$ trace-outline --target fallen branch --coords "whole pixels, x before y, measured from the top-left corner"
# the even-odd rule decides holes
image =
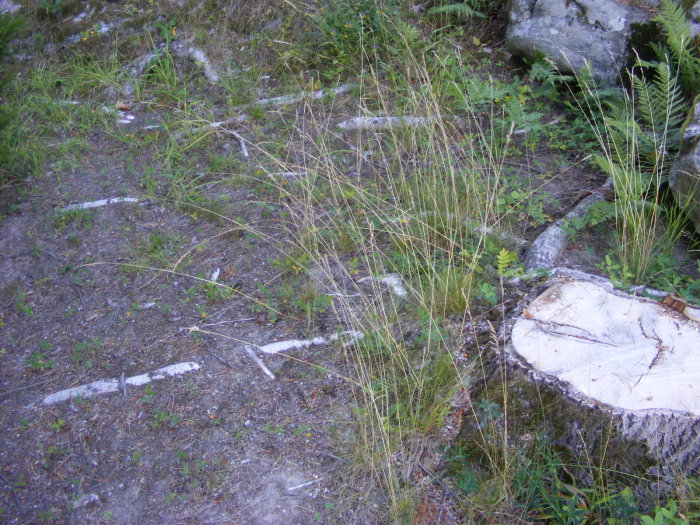
[[[113,198],[110,198],[87,202],[69,205],[58,211],[65,212],[76,210],[83,210],[105,206],[110,204],[125,203],[135,203],[139,202],[139,199],[126,197],[117,197]]]
[[[344,336],[349,336],[348,340],[343,344],[347,345],[364,336],[360,331],[348,330],[350,331],[344,331],[339,334],[334,334],[328,337],[318,337],[308,340],[286,340],[257,347],[263,352],[269,354],[276,354],[284,351],[308,347],[318,345],[323,345],[337,340]]]
[[[357,281],[360,283],[372,280],[382,283],[386,284],[390,287],[394,294],[399,297],[404,298],[408,296],[408,293],[402,282],[400,277],[396,274],[388,274],[384,275],[373,277],[372,276],[363,278]]]
[[[175,140],[180,140],[184,137],[190,135],[219,130],[228,131],[227,127],[244,122],[247,118],[247,115],[241,114],[222,121],[213,122],[208,124],[187,130],[181,131],[174,135]]]
[[[296,485],[287,489],[287,492],[295,490],[309,486],[319,482],[323,480],[325,478],[319,478],[297,485]]]
[[[76,387],[67,389],[51,394],[43,399],[42,405],[50,405],[78,397],[87,398],[107,393],[118,392],[121,384],[122,390],[127,386],[141,386],[154,381],[183,374],[191,371],[201,369],[199,364],[192,362],[185,362],[163,367],[152,372],[138,375],[123,379],[103,379],[90,383]]]
[[[564,249],[569,235],[565,230],[565,223],[573,219],[583,217],[593,205],[597,202],[606,200],[605,194],[609,192],[612,187],[612,180],[608,179],[596,192],[583,199],[566,215],[552,224],[532,243],[525,260],[525,271],[529,272],[537,268],[551,269]]]
[[[244,111],[248,108],[258,106],[287,105],[301,102],[306,99],[316,100],[328,95],[335,95],[343,93],[350,89],[350,85],[344,84],[334,88],[309,92],[303,92],[295,94],[276,97],[259,99],[252,103],[237,107],[236,111]],[[230,126],[244,122],[249,117],[244,113],[239,114],[221,121],[215,122],[189,130],[180,132],[175,135],[175,139],[179,140],[185,136],[209,131],[212,129],[221,129],[225,131]]]
[[[389,129],[403,127],[417,127],[426,126],[435,123],[437,118],[433,116],[425,117],[403,116],[389,116],[387,117],[356,117],[343,121],[338,124],[339,129],[348,131],[352,130],[365,131],[380,131],[385,129]]]
[[[275,375],[269,370],[260,358],[256,355],[254,351],[250,346],[246,346],[246,351],[251,358],[261,369],[267,376],[274,380],[276,379]]]
[[[221,129],[227,133],[235,137],[238,141],[242,150],[242,154],[244,158],[250,158],[249,152],[246,146],[245,141],[242,136],[238,133],[232,130],[227,129],[219,126],[219,129]]]
[[[154,52],[148,54],[136,61],[129,71],[129,80],[124,84],[123,89],[124,93],[129,96],[133,94],[135,90],[133,82],[143,74],[150,65],[161,58],[163,52],[167,50],[171,52],[176,56],[182,58],[190,58],[196,63],[203,67],[205,77],[211,82],[215,83],[219,82],[220,77],[203,51],[193,46],[187,46],[179,42],[172,42],[168,48],[165,44],[158,45]]]
[[[306,99],[317,100],[329,95],[337,95],[348,91],[351,86],[347,84],[343,84],[334,88],[318,90],[311,92],[303,92],[295,94],[286,95],[270,98],[257,99],[254,103],[243,106],[241,108],[247,108],[252,106],[271,105],[286,105],[298,103]]]
[[[215,83],[219,82],[220,78],[218,74],[212,65],[205,53],[200,49],[192,46],[186,47],[182,45],[174,45],[171,46],[177,55],[190,58],[203,67],[204,73],[206,77],[210,82]]]
[[[413,128],[427,126],[441,122],[445,122],[457,129],[465,129],[469,127],[468,121],[461,117],[449,117],[427,116],[423,117],[411,116],[386,116],[384,117],[374,116],[368,117],[356,117],[343,121],[338,124],[338,128],[345,131],[379,131],[396,128],[407,127]]]

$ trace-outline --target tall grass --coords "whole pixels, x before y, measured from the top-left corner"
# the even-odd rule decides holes
[[[646,81],[635,71],[629,72],[632,88],[621,91],[616,103],[604,105],[598,96],[599,92],[589,75],[583,74],[578,79],[584,94],[585,103],[582,108],[598,141],[600,149],[595,158],[600,168],[612,178],[615,192],[614,208],[616,253],[620,264],[617,277],[636,283],[643,283],[648,279],[655,260],[659,255],[667,254],[682,235],[682,214],[675,213],[668,207],[664,190],[672,158],[669,150],[677,147],[677,134],[685,107],[677,75],[667,61],[655,65],[656,77],[653,82]],[[682,208],[689,203],[677,203]]]
[[[304,146],[292,156],[305,159],[298,165],[281,164],[279,170],[304,174],[292,182],[279,180],[277,187],[288,207],[291,233],[322,293],[333,295],[333,307],[341,329],[362,330],[365,338],[344,349],[352,372],[357,421],[353,465],[370,473],[385,493],[393,521],[411,523],[419,490],[410,478],[422,456],[434,454],[439,443],[447,444],[439,435],[454,400],[464,395],[471,375],[455,361],[478,284],[487,276],[486,259],[495,242],[487,233],[503,223],[494,203],[502,176],[504,155],[509,136],[500,136],[475,112],[460,120],[444,111],[438,96],[445,86],[436,86],[419,57],[407,55],[406,67],[418,89],[406,89],[403,100],[372,70],[362,78],[364,102],[354,116],[367,117],[398,113],[430,119],[427,125],[338,134],[329,116],[306,109],[290,142]],[[388,273],[399,277],[407,294],[392,292],[384,279]],[[460,91],[465,107],[469,107],[469,95]]]

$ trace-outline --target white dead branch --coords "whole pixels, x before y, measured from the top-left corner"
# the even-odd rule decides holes
[[[234,131],[221,126],[217,126],[217,128],[235,137],[238,141],[240,145],[243,157],[248,158],[250,157],[249,152],[247,148],[246,143],[242,136],[238,133]]]
[[[366,277],[359,280],[358,279],[358,283],[374,280],[381,283],[387,284],[391,289],[393,293],[399,297],[404,298],[408,297],[408,293],[399,275],[393,273],[378,276],[370,277]]]
[[[205,53],[200,49],[192,46],[186,47],[178,47],[178,52],[193,59],[195,63],[202,66],[206,77],[210,82],[215,83],[219,82],[220,78],[218,74],[212,65]]]
[[[447,116],[437,116],[432,115],[423,117],[413,116],[376,116],[356,117],[343,121],[338,124],[338,128],[345,131],[380,131],[388,129],[407,127],[414,128],[427,126],[439,123],[443,123],[456,129],[468,129],[470,125],[468,120],[461,117]]]
[[[324,479],[325,478],[318,478],[301,484],[290,487],[287,490],[288,492],[296,490],[318,483]]]
[[[261,369],[267,376],[274,380],[276,379],[275,375],[270,371],[259,357],[255,354],[254,350],[250,346],[246,346],[246,351],[251,358]]]
[[[169,50],[174,55],[181,58],[190,58],[197,64],[202,66],[205,77],[212,83],[217,83],[221,78],[204,52],[200,49],[193,46],[189,46],[176,41],[170,44]],[[136,61],[129,71],[129,80],[124,84],[123,89],[124,93],[129,96],[133,94],[135,90],[134,84],[136,79],[142,75],[150,65],[162,59],[163,54],[166,49],[165,44],[160,44],[153,53],[149,53]]]
[[[270,98],[264,98],[256,100],[253,104],[245,105],[244,107],[271,105],[286,105],[295,104],[307,99],[314,100],[319,100],[326,96],[341,94],[348,91],[351,86],[347,84],[343,84],[334,88],[318,90],[311,92],[304,92],[276,97]]]
[[[349,131],[378,131],[395,128],[406,127],[419,127],[434,124],[438,119],[433,116],[426,117],[404,116],[388,116],[386,117],[356,117],[343,121],[338,124],[338,129]]]
[[[120,390],[120,382],[122,386],[141,386],[151,382],[183,374],[192,371],[200,369],[200,365],[193,362],[184,362],[160,368],[155,371],[126,378],[120,381],[118,378],[108,379],[103,379],[87,384],[76,387],[63,390],[52,394],[44,398],[42,402],[43,405],[51,405],[78,397],[87,398],[103,394],[116,392]]]
[[[316,100],[329,95],[336,95],[347,91],[351,86],[345,84],[334,88],[309,92],[303,92],[295,94],[269,98],[261,98],[252,103],[237,108],[238,111],[243,111],[248,108],[256,106],[287,105],[297,103],[307,99]],[[185,136],[214,130],[222,130],[235,136],[241,144],[241,148],[245,158],[249,157],[248,151],[242,138],[236,133],[228,129],[229,127],[246,121],[248,117],[244,112],[221,121],[213,122],[209,124],[186,131],[182,131],[175,135],[175,139],[179,140]]]
[[[358,331],[351,330],[344,331],[339,334],[334,334],[328,337],[318,337],[308,340],[288,340],[272,343],[257,347],[263,352],[269,354],[276,354],[285,351],[302,348],[306,348],[311,346],[328,344],[339,339],[346,339],[344,345],[348,345],[357,340],[362,338],[363,334]]]
[[[65,212],[76,210],[82,210],[100,207],[112,204],[125,203],[138,203],[140,199],[127,197],[117,197],[113,198],[110,198],[87,202],[69,205],[58,211]]]
[[[178,132],[174,137],[177,140],[181,140],[183,137],[195,134],[220,130],[230,133],[229,127],[243,122],[247,119],[247,115],[241,114],[222,121],[213,122],[202,126]],[[155,129],[155,127],[151,127],[151,129]]]
[[[551,269],[564,249],[569,236],[564,227],[567,221],[584,216],[594,203],[606,200],[605,194],[612,189],[612,180],[608,179],[598,191],[588,196],[581,201],[568,213],[562,218],[551,224],[532,244],[525,259],[525,270],[529,272],[537,268]]]

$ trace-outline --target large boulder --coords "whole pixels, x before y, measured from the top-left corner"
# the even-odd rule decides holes
[[[693,109],[693,113],[684,129],[679,154],[672,166],[669,183],[677,203],[686,210],[695,227],[696,231],[700,232],[700,144],[699,140],[700,136],[700,97],[696,101]]]
[[[510,4],[508,29],[506,35],[506,46],[514,55],[532,58],[540,54],[547,55],[560,70],[578,72],[588,60],[593,75],[599,82],[616,83],[619,77],[619,70],[626,65],[628,43],[631,33],[631,25],[649,22],[649,13],[642,8],[613,0],[512,0]]]

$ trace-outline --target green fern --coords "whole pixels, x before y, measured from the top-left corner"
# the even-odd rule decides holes
[[[617,217],[617,207],[614,202],[606,201],[596,201],[589,209],[585,217],[585,224],[590,227],[607,222],[607,221]]]
[[[639,62],[640,65],[654,68],[655,74],[652,84],[641,77],[633,76],[632,82],[637,98],[638,113],[645,125],[649,127],[657,148],[662,147],[666,150],[677,150],[679,143],[679,129],[686,116],[687,110],[685,99],[679,85],[678,77],[673,73],[668,59],[660,63]]]
[[[497,255],[497,272],[499,276],[504,277],[509,276],[513,271],[511,267],[518,261],[517,253],[509,251],[504,248],[502,248]]]
[[[455,16],[460,19],[477,18],[484,18],[486,17],[484,13],[479,11],[485,7],[485,2],[482,0],[464,0],[464,3],[455,3],[442,5],[431,8],[427,12],[428,15],[442,15]]]
[[[697,91],[700,80],[700,59],[697,55],[696,50],[692,45],[692,40],[689,23],[683,8],[670,0],[661,0],[660,11],[654,20],[660,24],[662,33],[665,39],[665,45],[670,52],[674,64],[677,68],[681,86],[686,95],[691,96]],[[662,47],[656,46],[657,55],[661,61],[665,54]]]

